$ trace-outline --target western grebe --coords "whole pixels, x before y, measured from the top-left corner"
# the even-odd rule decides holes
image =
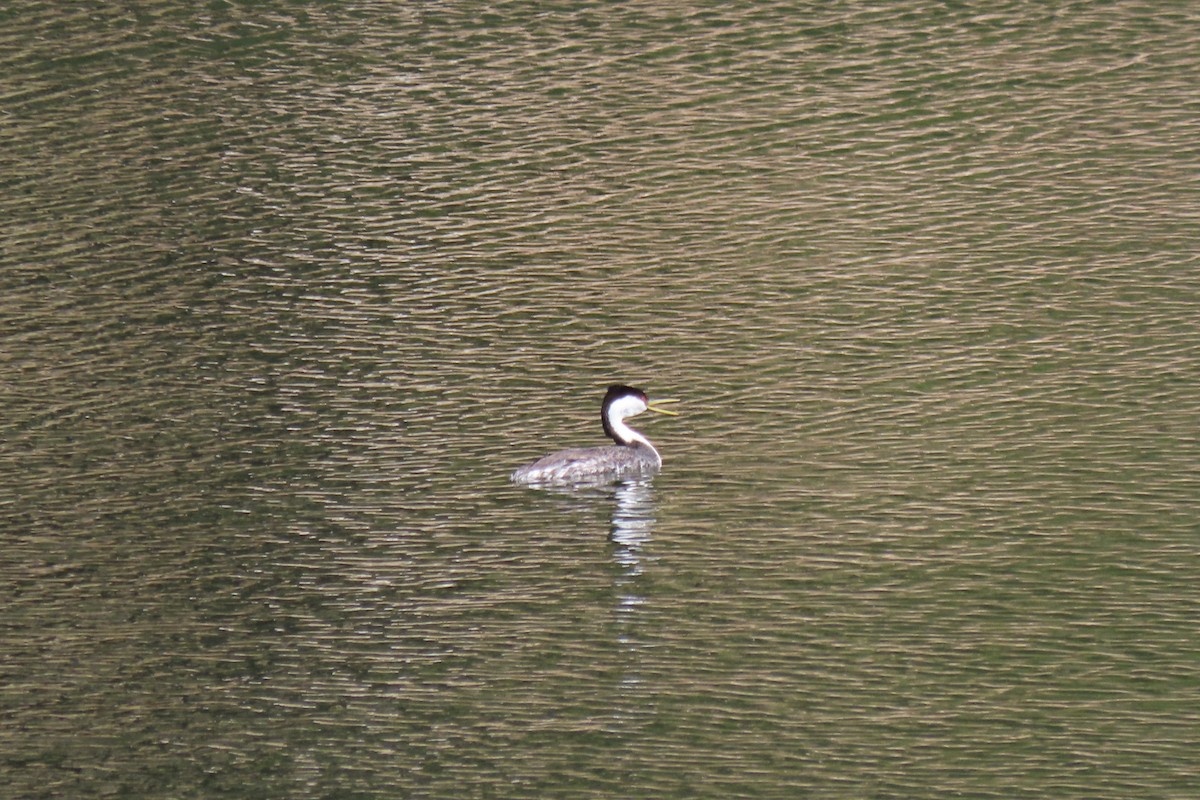
[[[520,484],[549,484],[604,483],[656,472],[662,464],[660,453],[647,438],[624,423],[625,419],[648,410],[676,417],[676,412],[657,407],[642,390],[622,385],[611,385],[602,402],[601,417],[604,432],[617,444],[599,447],[566,449],[543,457],[514,471],[510,480]],[[658,404],[671,403],[675,400],[657,400]]]

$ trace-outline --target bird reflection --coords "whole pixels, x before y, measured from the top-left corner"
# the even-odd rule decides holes
[[[610,522],[610,549],[613,572],[612,586],[614,643],[620,659],[615,694],[606,705],[608,717],[615,730],[627,731],[649,723],[653,716],[653,706],[644,702],[644,695],[650,689],[643,677],[643,660],[646,650],[652,644],[647,633],[647,617],[653,606],[645,585],[647,567],[655,558],[649,553],[657,517],[657,498],[651,477],[622,481],[612,486],[579,488],[539,487],[564,501],[575,510],[593,512],[603,508],[608,510]]]
[[[616,486],[614,494],[615,502],[612,515],[611,541],[614,545],[613,559],[622,570],[613,584],[617,594],[617,619],[624,629],[633,623],[633,613],[647,601],[638,585],[638,579],[643,573],[645,555],[642,551],[651,539],[656,519],[656,503],[652,483],[648,480],[626,481]],[[622,631],[622,640],[629,640],[629,631]]]
[[[551,494],[561,497],[577,510],[593,510],[611,502],[611,527],[610,540],[613,546],[612,557],[620,572],[614,582],[618,601],[618,619],[626,620],[632,611],[646,602],[637,585],[649,557],[644,551],[651,540],[656,520],[657,503],[651,477],[625,481],[605,487],[567,488],[552,486],[539,487]]]
[[[618,571],[614,579],[616,642],[625,654],[617,688],[617,698],[612,707],[612,719],[623,728],[632,725],[638,726],[649,721],[647,705],[638,699],[648,688],[644,683],[642,673],[642,653],[649,645],[644,633],[649,605],[642,578],[651,555],[647,552],[656,522],[657,503],[652,483],[647,479],[623,482],[615,488],[611,524],[612,557]]]

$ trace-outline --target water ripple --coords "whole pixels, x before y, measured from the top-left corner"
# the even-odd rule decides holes
[[[360,2],[333,7],[69,8],[29,2],[0,21],[5,186],[0,264],[0,458],[4,530],[3,771],[18,795],[534,796],[1185,796],[1194,781],[1197,587],[1198,297],[1194,14],[1132,3],[1054,7],[795,9],[775,3],[696,8],[654,5],[465,8]],[[506,484],[511,467],[557,447],[598,441],[598,397],[616,379],[682,398],[683,417],[645,421],[666,462],[655,482],[583,494],[530,492]]]

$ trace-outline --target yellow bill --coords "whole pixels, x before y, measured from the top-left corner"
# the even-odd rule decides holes
[[[678,412],[659,407],[661,405],[681,402],[677,399],[657,399],[647,403],[647,409],[654,412],[671,416],[679,416]]]

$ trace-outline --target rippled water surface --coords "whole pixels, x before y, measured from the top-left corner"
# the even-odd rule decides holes
[[[828,4],[356,4],[19,5],[0,14],[0,528],[0,767],[12,797],[924,797],[1187,798],[1200,791],[1200,103],[1200,17],[1185,4],[1089,3],[964,6]],[[615,380],[681,399],[682,416],[644,421],[666,462],[656,479],[596,491],[538,492],[506,483],[514,466],[562,446],[599,443],[598,399]]]

